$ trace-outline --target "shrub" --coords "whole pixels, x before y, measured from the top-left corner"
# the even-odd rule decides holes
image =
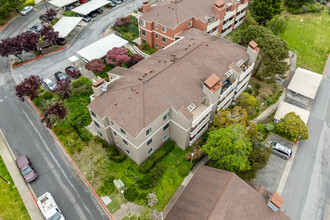
[[[26,0],[24,4],[24,6],[35,6],[35,1],[33,0]]]
[[[75,80],[72,82],[71,83],[71,84],[73,88],[77,88],[84,84],[91,86],[92,86],[92,83],[88,78],[84,77],[80,77],[79,79]]]
[[[116,23],[116,25],[120,27],[121,26],[127,26],[131,24],[132,22],[130,17],[120,17],[122,18],[117,18]]]
[[[190,171],[190,167],[186,165],[184,166],[182,166],[178,173],[179,173],[180,176],[183,177],[187,176]]]
[[[257,90],[261,88],[260,84],[256,83],[255,87]]]
[[[202,134],[202,139],[204,143],[206,142],[209,134],[207,133],[209,132],[206,132]],[[201,146],[201,145],[200,144],[200,146]]]
[[[274,99],[271,97],[266,97],[266,102],[267,106],[269,106],[273,104],[274,104]]]
[[[273,123],[268,123],[263,126],[267,131],[271,131],[274,130],[275,127]]]
[[[90,61],[89,61],[85,66],[86,69],[97,73],[102,73],[103,71],[106,67],[106,66],[102,59],[94,59]]]
[[[262,133],[266,132],[266,130],[263,125],[262,123],[259,123],[257,124],[258,132],[262,132]]]
[[[115,189],[113,181],[115,179],[112,175],[111,177],[107,177],[103,182],[103,183],[97,190],[98,195],[102,196],[105,195],[109,195],[113,193],[114,191],[115,193]]]
[[[44,99],[48,100],[53,98],[53,96],[54,96],[52,92],[48,91],[44,92],[46,93],[43,93],[41,97]]]
[[[72,89],[72,95],[75,96],[87,95],[93,93],[92,87],[88,85],[84,84],[80,86],[80,87]]]
[[[260,95],[259,94],[259,91],[257,89],[254,94],[256,96]]]
[[[158,161],[159,161],[166,155],[174,148],[174,142],[172,141],[167,141],[162,147],[158,149],[156,153],[155,153],[146,161],[140,166],[139,171],[142,173],[146,173],[153,168]]]
[[[157,164],[149,173],[142,178],[137,181],[139,188],[144,189],[149,189],[155,187],[157,183],[162,177],[164,173],[164,169],[163,165],[159,164]]]
[[[132,202],[136,201],[134,200],[139,197],[139,194],[136,188],[137,187],[132,186],[130,187],[128,187],[128,189],[124,191],[124,195],[127,200]]]
[[[74,12],[69,10],[70,11],[65,11],[63,14],[63,16],[74,17],[78,16],[76,15],[78,14]]]
[[[253,90],[251,89],[247,89],[246,91],[247,93],[252,94],[253,92]]]
[[[41,105],[41,101],[40,97],[38,97],[33,100],[33,104],[37,107],[39,107]]]

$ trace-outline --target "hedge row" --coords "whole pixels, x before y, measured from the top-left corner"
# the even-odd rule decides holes
[[[103,148],[108,148],[109,150],[110,155],[109,158],[114,161],[118,163],[120,163],[126,159],[126,155],[122,153],[122,152],[118,150],[116,146],[112,145],[110,145],[104,140],[96,136],[95,135],[94,139],[96,142],[101,144]]]
[[[158,161],[159,161],[173,149],[175,144],[173,141],[168,141],[161,147],[146,161],[140,166],[139,170],[140,172],[145,174],[146,173],[152,169]]]

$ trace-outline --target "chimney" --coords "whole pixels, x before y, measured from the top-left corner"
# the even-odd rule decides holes
[[[247,53],[249,54],[250,58],[249,65],[251,65],[256,62],[257,57],[260,49],[257,46],[259,45],[253,41],[250,41],[248,46],[247,49]]]
[[[275,212],[277,212],[281,207],[283,203],[283,197],[281,197],[278,193],[274,192],[270,197],[268,201],[268,207],[269,207]]]
[[[142,12],[143,14],[150,10],[151,8],[151,1],[149,0],[147,0],[143,2],[142,8]]]
[[[93,83],[92,86],[93,91],[95,96],[96,97],[100,95],[107,90],[107,84],[104,79],[99,79],[99,80]]]

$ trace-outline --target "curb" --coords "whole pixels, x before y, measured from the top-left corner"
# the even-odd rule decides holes
[[[326,68],[329,63],[330,58],[330,54],[329,53],[328,58],[323,70],[322,76],[325,77],[325,72]]]
[[[47,130],[54,139],[58,144],[60,147],[60,148],[64,154],[74,167],[77,172],[78,170],[79,175],[78,175],[83,181],[83,182],[87,188],[91,193],[94,197],[94,198],[100,202],[102,206],[100,206],[104,209],[105,213],[108,213],[112,220],[114,220],[114,218],[103,202],[97,194],[93,188],[89,183],[76,164],[68,153],[65,148],[57,137],[52,130],[47,127]],[[36,107],[33,103],[30,98],[27,98],[28,102],[34,109],[38,114],[40,118],[43,118],[43,116]]]
[[[9,21],[7,21],[0,29],[0,33],[9,23]]]

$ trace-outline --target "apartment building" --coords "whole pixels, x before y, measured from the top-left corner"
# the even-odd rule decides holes
[[[143,15],[139,19],[139,25],[141,42],[146,42],[149,47],[160,49],[165,47],[179,39],[178,35],[185,30],[193,28],[215,35],[225,36],[242,24],[246,14],[248,4],[248,0],[195,0],[168,0],[153,2],[149,1],[144,2],[142,8]]]
[[[183,149],[187,148],[197,141],[202,134],[207,130],[217,110],[226,108],[247,88],[253,67],[259,51],[257,44],[252,41],[247,48],[196,29],[185,30],[180,35],[180,40],[177,41],[130,68],[116,67],[108,73],[110,81],[106,82],[102,79],[93,84],[94,93],[91,97],[91,102],[88,107],[99,136],[111,144],[115,145],[124,152],[139,165],[151,155],[165,142],[170,139],[176,142],[177,146]]]

